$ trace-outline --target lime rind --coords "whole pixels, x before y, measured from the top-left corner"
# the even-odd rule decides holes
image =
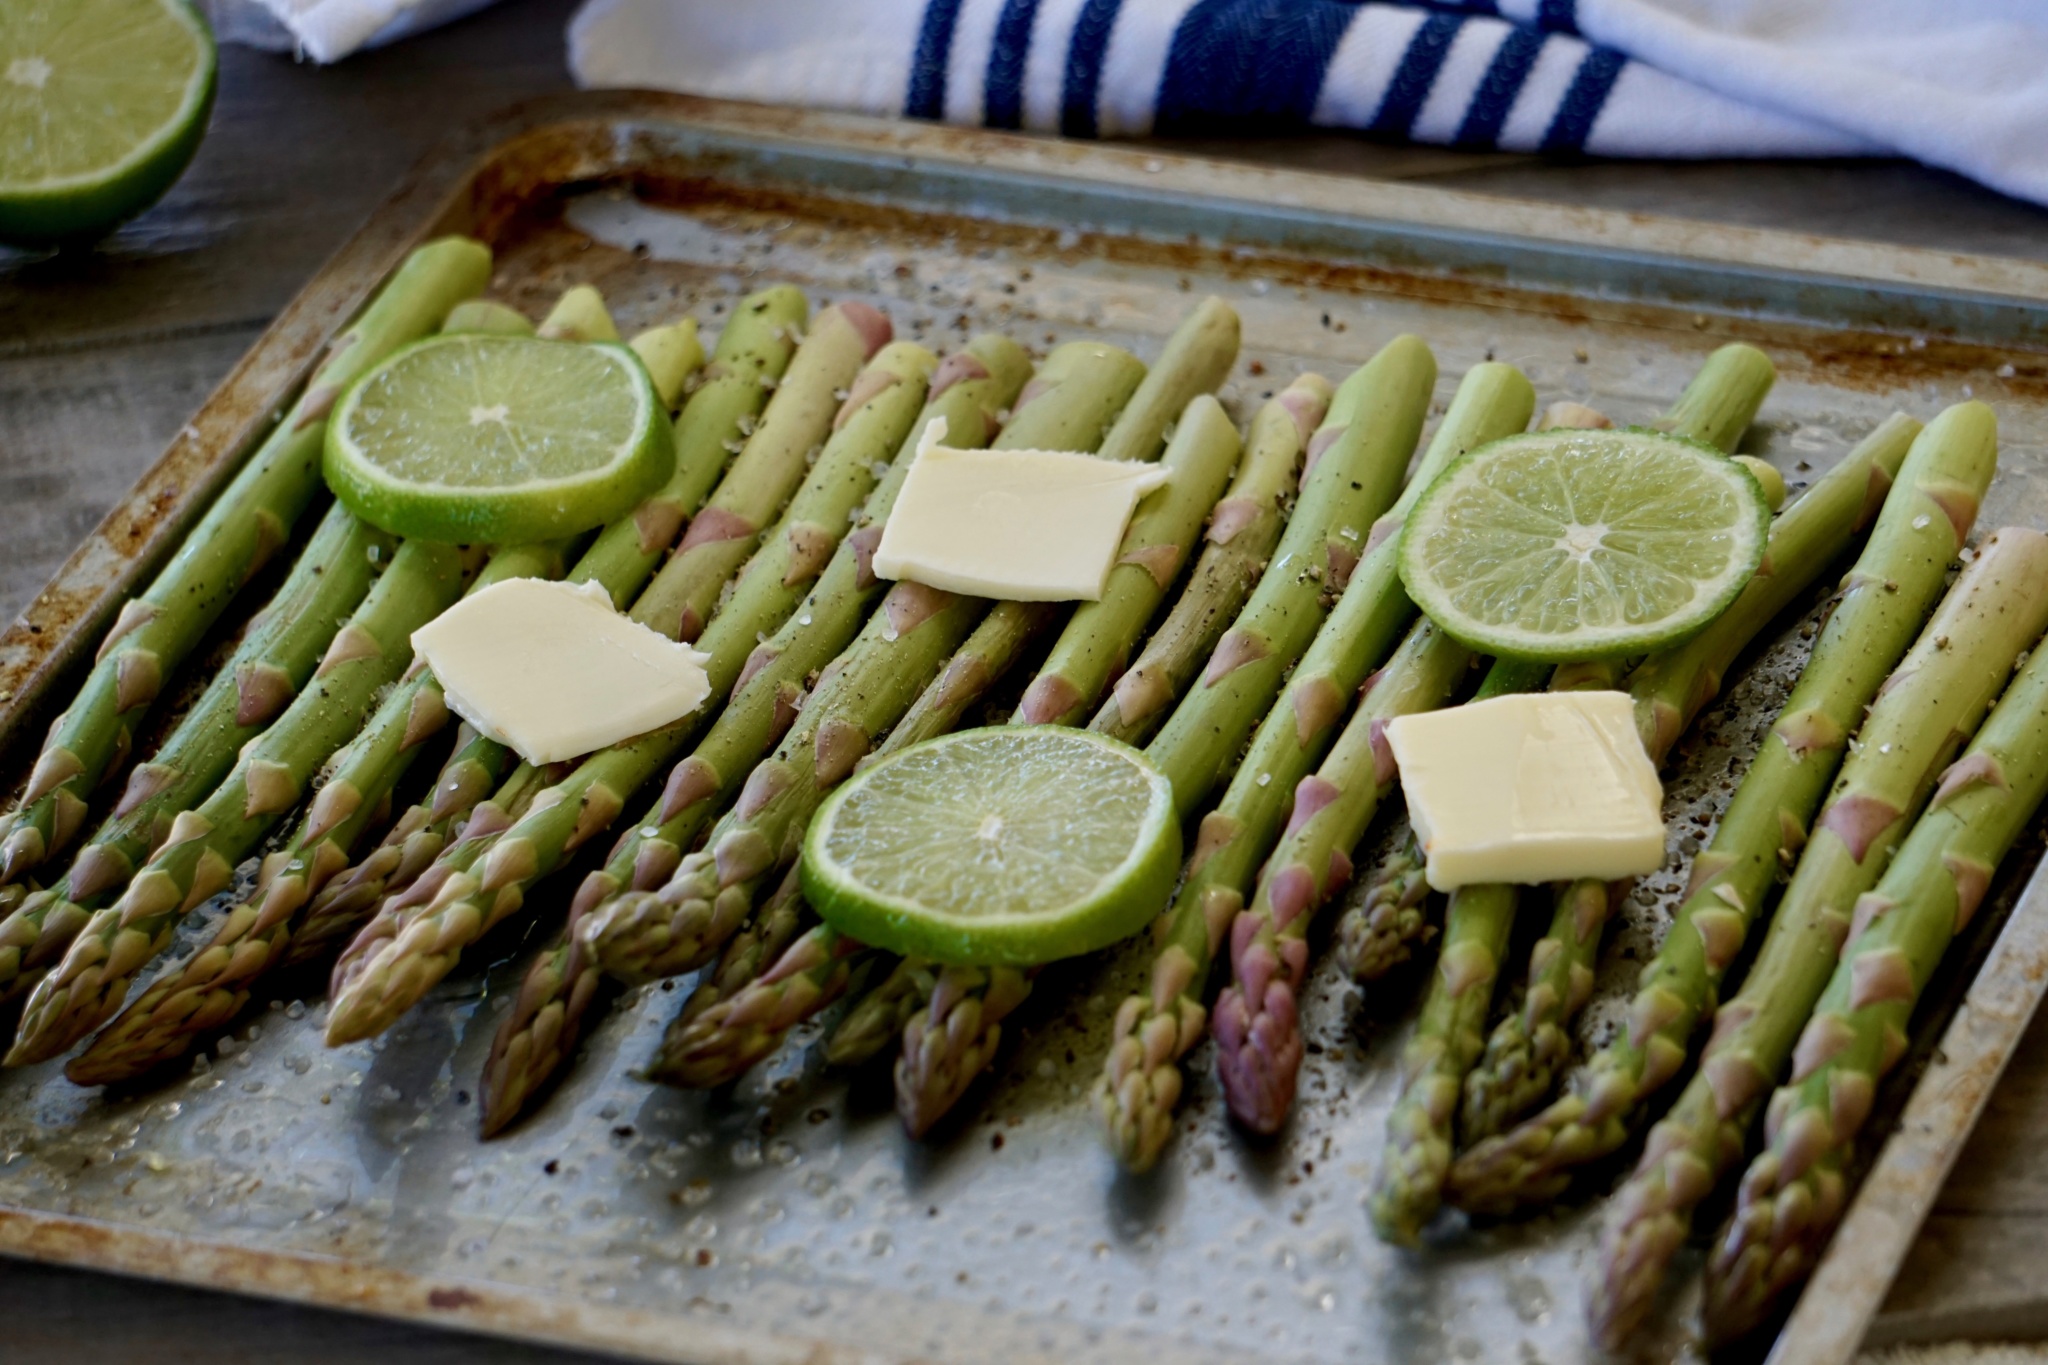
[[[639,357],[622,344],[552,341],[529,337],[466,333],[425,338],[397,351],[342,396],[329,423],[323,472],[338,498],[360,517],[395,534],[454,543],[506,544],[556,539],[616,520],[662,486],[673,469],[672,433],[660,396]],[[515,413],[507,391],[532,398],[531,387],[504,382],[521,367],[568,376],[570,392]],[[505,480],[508,471],[562,457],[558,446],[582,445],[603,459],[585,459],[569,472]]]
[[[183,0],[148,0],[141,7],[170,20],[170,30],[188,37],[190,64],[176,103],[147,135],[114,160],[46,177],[16,176],[22,142],[15,142],[16,158],[0,155],[0,240],[24,247],[44,247],[99,235],[154,204],[185,171],[203,138],[217,89],[217,55],[210,29],[195,8]],[[66,26],[124,24],[132,31],[134,15],[114,16],[75,12],[64,17]],[[25,88],[34,72],[25,64],[23,80],[11,81],[16,63],[34,63],[38,54],[17,55],[9,52],[0,77]]]
[[[1509,436],[1454,461],[1419,498],[1405,525],[1398,561],[1403,582],[1418,607],[1461,644],[1497,656],[1551,662],[1629,657],[1677,644],[1704,628],[1735,600],[1761,563],[1769,532],[1771,508],[1754,474],[1713,446],[1643,428],[1616,430],[1557,430]]]
[[[860,940],[901,953],[965,965],[1029,966],[1099,950],[1137,933],[1162,910],[1177,878],[1182,845],[1169,782],[1136,750],[1108,737],[1077,730],[1016,726],[959,732],[910,747],[862,771],[825,801],[806,834],[800,876],[805,896],[824,920]],[[1055,838],[1009,850],[995,868],[968,846],[982,838],[988,822],[1014,818],[1046,835],[1055,825],[1123,850],[1113,865],[1064,866]],[[985,780],[991,772],[1011,775],[1045,764],[1062,772],[1065,790],[1057,794]],[[968,906],[933,889],[936,882],[973,883],[987,889]],[[878,868],[901,872],[887,887],[875,884]]]

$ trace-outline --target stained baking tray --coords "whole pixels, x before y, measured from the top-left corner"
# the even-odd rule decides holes
[[[621,1001],[559,1092],[505,1139],[477,1142],[471,1088],[523,952],[561,911],[556,885],[529,932],[501,932],[385,1039],[325,1051],[317,984],[299,981],[172,1079],[119,1095],[74,1089],[50,1066],[0,1077],[0,1252],[663,1360],[702,1362],[1476,1361],[1559,1365],[1593,1358],[1578,1310],[1599,1201],[1569,1201],[1537,1223],[1474,1231],[1449,1219],[1419,1253],[1374,1242],[1359,1204],[1378,1155],[1413,985],[1361,999],[1326,966],[1315,974],[1304,1009],[1310,1052],[1294,1125],[1268,1144],[1232,1132],[1199,1051],[1177,1142],[1150,1178],[1117,1175],[1087,1099],[1112,1009],[1142,965],[1130,952],[1048,973],[995,1070],[933,1142],[907,1142],[889,1112],[886,1078],[824,1074],[808,1033],[729,1092],[685,1095],[632,1078],[683,992],[654,988]],[[469,231],[497,248],[494,294],[537,314],[567,283],[594,282],[634,328],[689,311],[714,329],[734,297],[773,279],[882,306],[905,334],[939,347],[994,326],[1035,347],[1093,335],[1151,354],[1194,297],[1218,292],[1244,315],[1244,353],[1223,394],[1238,416],[1300,368],[1341,376],[1399,330],[1426,336],[1440,360],[1439,399],[1482,357],[1519,363],[1541,391],[1639,421],[1662,409],[1713,345],[1747,339],[1773,354],[1782,376],[1749,443],[1801,487],[1894,408],[1924,416],[1968,394],[1993,402],[2004,426],[2004,467],[1979,524],[2048,522],[2048,269],[2020,263],[1583,210],[1110,148],[653,95],[587,95],[526,107],[457,140],[419,171],[281,316],[167,454],[0,641],[0,739],[17,773],[126,589],[164,557],[340,324],[412,244],[436,232]],[[1773,1348],[1800,1364],[1848,1360],[2048,979],[2048,889],[2030,882],[2039,835],[2016,852],[1916,1024],[1916,1060],[1888,1085],[1870,1174],[1831,1253]],[[1600,1038],[1673,903],[1684,857],[1702,837],[1801,660],[1797,625],[1756,653],[1686,747],[1670,785],[1674,861],[1629,902],[1582,1033]],[[1683,1357],[1697,1255],[1640,1354]]]

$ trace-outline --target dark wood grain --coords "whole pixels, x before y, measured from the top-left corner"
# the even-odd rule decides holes
[[[72,546],[163,449],[254,336],[447,129],[518,100],[568,87],[560,37],[575,0],[509,0],[486,14],[401,46],[324,70],[241,49],[225,51],[214,127],[191,171],[163,203],[91,254],[43,259],[0,253],[0,583],[0,611],[18,611]],[[1532,198],[1887,241],[1953,251],[2048,259],[2048,213],[1905,162],[1577,163],[1388,146],[1335,135],[1296,140],[1195,144],[1210,154]],[[389,1365],[571,1365],[594,1357],[492,1343],[334,1314],[26,1265],[0,1265],[0,1356],[13,1365],[71,1365],[81,1359],[145,1359],[169,1365],[247,1365],[288,1359],[296,1365],[378,1360]],[[2048,1021],[2036,1026],[1950,1186],[1891,1306],[1894,1335],[2048,1334],[2048,1266],[2039,1258],[2048,1212]]]

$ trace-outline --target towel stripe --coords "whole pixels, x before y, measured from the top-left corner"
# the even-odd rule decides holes
[[[992,43],[985,82],[984,121],[989,128],[1018,129],[1022,127],[1023,85],[1033,28],[1038,12],[1039,0],[1005,0]]]
[[[1545,30],[1577,35],[1579,30],[1576,12],[1576,0],[1540,0],[1535,19],[1536,26]]]
[[[1358,10],[1341,0],[1201,0],[1183,17],[1175,32],[1157,99],[1155,129],[1164,134],[1291,132],[1308,124],[1331,59]]]
[[[1592,47],[1583,60],[1542,142],[1544,152],[1578,152],[1584,150],[1586,140],[1627,59],[1615,49]]]
[[[954,34],[963,0],[928,0],[912,61],[904,112],[907,117],[937,120],[944,117],[948,66]]]
[[[1384,98],[1369,127],[1370,132],[1400,137],[1406,137],[1432,86],[1453,40],[1466,21],[1462,16],[1437,13],[1424,22],[1415,32]]]
[[[1500,44],[1455,136],[1454,143],[1459,146],[1492,148],[1497,144],[1501,129],[1544,44],[1543,36],[1518,26],[1510,29]]]
[[[1098,99],[1103,63],[1123,0],[1088,0],[1075,22],[1069,46],[1063,86],[1060,132],[1066,136],[1093,137],[1097,135]]]

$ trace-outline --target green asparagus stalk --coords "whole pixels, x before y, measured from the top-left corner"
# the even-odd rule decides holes
[[[1233,981],[1219,999],[1214,1014],[1218,1074],[1232,1116],[1255,1132],[1277,1133],[1291,1105],[1304,1048],[1298,1027],[1296,993],[1307,972],[1307,931],[1317,905],[1335,895],[1352,878],[1351,854],[1397,777],[1384,734],[1387,723],[1401,716],[1434,709],[1449,701],[1474,658],[1425,618],[1417,622],[1385,667],[1367,683],[1364,698],[1318,772],[1298,783],[1287,830],[1262,871],[1252,908],[1232,922]]]
[[[1385,1240],[1411,1246],[1440,1206],[1443,1181],[1451,1160],[1451,1134],[1462,1078],[1481,1053],[1483,1025],[1494,993],[1520,890],[1509,884],[1474,884],[1452,892],[1446,912],[1441,953],[1413,1036],[1403,1050],[1401,1092],[1388,1118],[1386,1147],[1368,1205],[1375,1231]]]
[[[478,298],[463,301],[450,310],[440,330],[450,334],[483,334],[513,336],[532,336],[536,330],[534,325],[525,315],[514,308],[492,300]]]
[[[705,507],[695,516],[673,556],[633,604],[633,618],[678,640],[695,641],[702,632],[722,588],[752,553],[765,527],[802,481],[815,450],[858,409],[888,380],[871,369],[863,384],[856,381],[861,369],[892,337],[889,319],[869,306],[848,301],[820,312],[791,361],[763,415]]]
[[[1377,980],[1411,957],[1415,945],[1431,935],[1429,886],[1426,877],[1426,858],[1411,830],[1399,848],[1380,865],[1361,898],[1341,919],[1337,931],[1337,949],[1340,965],[1352,979],[1362,983]]]
[[[586,284],[572,287],[563,294],[537,329],[542,339],[588,343],[620,341],[621,337],[600,293],[595,287]]]
[[[1490,1007],[1519,899],[1519,887],[1503,884],[1475,884],[1452,891],[1446,913],[1442,949],[1415,1029],[1403,1051],[1401,1089],[1386,1123],[1386,1145],[1367,1207],[1378,1236],[1401,1245],[1412,1245],[1438,1209],[1451,1155],[1452,1124],[1464,1075],[1480,1054],[1483,1025]],[[1479,700],[1540,687],[1549,671],[1541,665],[1497,659],[1474,696]]]
[[[1812,651],[1809,662],[1692,869],[1690,888],[1656,955],[1645,968],[1629,1010],[1629,1029],[1595,1054],[1568,1092],[1512,1130],[1474,1145],[1454,1167],[1448,1193],[1462,1208],[1497,1215],[1554,1201],[1577,1168],[1616,1151],[1636,1128],[1641,1105],[1684,1066],[1695,1027],[1712,1006],[1720,981],[1796,856],[1863,712],[1931,609],[1996,465],[1991,420],[1983,409],[1956,408],[1918,434]],[[1794,506],[1795,513],[1822,494],[1846,501],[1884,487],[1886,461],[1906,427],[1889,423],[1844,459],[1840,481],[1832,472]],[[1672,701],[1654,676],[1643,684],[1652,724],[1665,725]]]
[[[941,967],[925,959],[907,958],[897,960],[891,970],[849,1008],[826,1041],[823,1055],[832,1066],[851,1067],[861,1066],[892,1046],[900,1044],[902,1031],[909,1019],[931,999]]]
[[[341,391],[404,344],[433,330],[456,303],[480,291],[489,277],[490,253],[479,242],[447,237],[415,251],[361,315],[334,342],[304,391],[145,591],[124,605],[99,650],[93,670],[46,740],[19,804],[0,830],[0,881],[15,882],[67,846],[85,822],[87,796],[126,757],[143,718],[167,680],[197,645],[239,591],[288,539],[299,517],[320,489],[326,419]]]
[[[165,837],[175,816],[196,804],[226,776],[243,746],[261,734],[305,684],[341,624],[369,590],[381,560],[388,561],[395,539],[357,520],[337,505],[331,506],[296,565],[210,685],[149,761],[135,766],[115,810],[87,842],[66,875],[47,888],[30,891],[0,925],[0,998],[14,998],[33,986],[68,947],[90,913],[123,891],[138,866]]]
[[[1214,396],[1202,393],[1192,400],[1182,414],[1161,463],[1170,471],[1170,482],[1147,496],[1133,513],[1100,599],[1080,606],[1069,619],[1046,662],[1028,687],[1013,719],[1016,723],[1073,725],[1083,718],[1126,660],[1117,649],[1129,649],[1182,568],[1238,460],[1243,445],[1230,419]]]
[[[1811,1272],[1845,1209],[1844,1171],[1875,1096],[1876,1083],[1895,1065],[1907,1045],[1906,1026],[1932,972],[1981,904],[1996,870],[2048,792],[2048,652],[2036,649],[1962,757],[1944,773],[1934,797],[1875,890],[1856,900],[1849,943],[1794,1050],[1791,1083],[1777,1092],[1767,1108],[1766,1145],[1741,1180],[1737,1207],[1709,1257],[1704,1312],[1710,1338],[1728,1341],[1757,1327],[1777,1300]]]
[[[1130,1170],[1149,1170],[1169,1137],[1182,1086],[1178,1063],[1206,1029],[1209,970],[1262,859],[1279,833],[1295,783],[1312,769],[1368,669],[1414,612],[1394,573],[1395,544],[1387,539],[1411,502],[1405,495],[1375,529],[1380,536],[1302,656],[1281,699],[1262,722],[1218,807],[1205,816],[1180,892],[1157,926],[1150,994],[1128,997],[1117,1014],[1097,1098],[1113,1152]],[[1278,637],[1260,622],[1277,622],[1289,631],[1318,625],[1317,584],[1302,574],[1302,541],[1320,540],[1313,473],[1282,547],[1250,604],[1214,656],[1229,669],[1218,682],[1216,662],[1146,751],[1175,784],[1175,800],[1184,814],[1196,809],[1206,789],[1206,762],[1189,762],[1188,753],[1208,748],[1217,734],[1242,737],[1251,727],[1228,709],[1231,682],[1247,673],[1229,661],[1260,654],[1241,642]],[[1524,427],[1535,402],[1532,388],[1513,367],[1483,364],[1467,376],[1423,458],[1416,482],[1427,482],[1459,453]],[[1421,419],[1412,390],[1381,420],[1366,415],[1377,399],[1355,404],[1347,419],[1356,427],[1373,426],[1391,448],[1375,462],[1401,465]],[[1274,694],[1262,689],[1241,699],[1264,707]],[[1323,431],[1345,414],[1342,389]],[[1418,369],[1399,378],[1400,385],[1434,376]],[[1184,779],[1204,789],[1191,795],[1182,789]],[[1380,360],[1345,384],[1353,388]]]
[[[665,407],[672,413],[679,406],[689,380],[703,364],[705,356],[694,318],[685,317],[676,322],[650,328],[634,336],[628,344],[643,363]]]
[[[387,691],[366,727],[327,764],[329,771],[290,841],[263,860],[254,897],[230,909],[199,952],[159,976],[66,1067],[66,1075],[82,1086],[130,1080],[184,1054],[196,1040],[227,1025],[245,1009],[256,981],[293,960],[290,950],[301,947],[311,926],[302,921],[311,895],[347,866],[351,849],[429,740],[444,729],[451,714],[433,674],[416,665],[403,682]],[[512,577],[559,578],[565,567],[566,542],[521,546],[496,553],[469,587],[471,592]]]
[[[1279,540],[1303,455],[1303,442],[1297,431],[1287,430],[1286,411],[1262,408],[1247,436],[1245,456],[1235,480],[1217,506],[1205,538],[1207,543],[1167,619],[1152,633],[1138,659],[1120,675],[1089,727],[1138,746],[1149,739],[1251,594]],[[1283,407],[1313,401],[1313,392],[1291,388],[1282,394]],[[1296,424],[1312,430],[1319,418]],[[1328,389],[1320,405],[1327,408]]]
[[[911,465],[916,442],[929,423],[941,419],[955,445],[981,445],[998,430],[998,415],[1016,399],[1031,369],[1022,349],[992,333],[975,339],[940,365],[933,378],[926,408],[913,424],[892,467],[871,494],[856,525],[796,612],[749,659],[731,699],[692,756],[677,766],[655,808],[629,828],[604,868],[585,877],[561,937],[537,957],[513,1007],[497,1031],[481,1087],[481,1114],[487,1136],[508,1125],[574,1047],[590,1002],[597,998],[597,965],[572,932],[578,920],[630,884],[646,890],[661,884],[679,863],[683,849],[719,810],[721,794],[772,746],[792,720],[804,680],[842,649],[883,587],[870,571],[870,556]],[[1012,423],[1028,435],[1044,397],[1021,410]],[[1046,369],[1056,380],[1066,365],[1056,354]]]
[[[1001,1022],[1027,999],[1035,969],[1022,970],[1012,967],[966,967],[949,965],[940,970],[928,1003],[912,1014],[902,1030],[902,1048],[894,1070],[896,1106],[908,1136],[921,1139],[959,1100],[973,1082],[993,1061],[1002,1037]]]
[[[1741,1157],[1754,1113],[1779,1075],[1837,960],[1858,898],[1876,885],[1947,761],[1975,730],[2024,651],[2048,628],[2048,534],[2008,528],[1993,535],[1968,567],[1871,708],[1814,828],[1742,989],[1719,1009],[1698,1070],[1670,1111],[1651,1131],[1642,1159],[1613,1203],[1588,1312],[1597,1338],[1606,1343],[1623,1341],[1641,1320],[1690,1226],[1693,1211]],[[1982,440],[1992,437],[1988,415],[1978,425]]]
[[[618,817],[626,798],[702,726],[708,707],[698,713],[585,759],[566,780],[537,794],[529,811],[510,827],[479,836],[473,819],[467,838],[382,910],[343,954],[336,967],[327,1039],[335,1046],[379,1033],[454,965],[463,946],[524,903],[525,891]],[[799,487],[783,518],[735,583],[727,601],[701,639],[713,697],[729,694],[762,634],[781,625],[797,608],[808,586],[830,562],[854,514],[878,480],[877,465],[902,443],[923,399],[937,357],[910,342],[882,347],[833,423],[838,429]]]
[[[409,540],[332,643],[312,683],[240,758],[232,774],[202,804],[176,818],[168,835],[114,906],[95,913],[55,968],[30,995],[7,1066],[47,1061],[113,1016],[123,1002],[135,972],[161,952],[182,916],[231,884],[235,864],[252,852],[275,822],[299,802],[308,783],[330,756],[361,728],[379,692],[397,678],[411,658],[410,634],[449,606],[460,592],[469,556],[457,547]]]

